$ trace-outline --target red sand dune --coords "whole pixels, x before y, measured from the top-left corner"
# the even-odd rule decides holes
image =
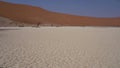
[[[45,10],[41,8],[27,5],[19,4],[15,4],[6,2],[0,1],[0,16],[6,17],[16,21],[26,22],[27,23],[36,24],[40,23],[45,24],[57,24],[65,26],[120,26],[120,18],[97,18],[93,17],[79,16],[65,14],[53,12]]]

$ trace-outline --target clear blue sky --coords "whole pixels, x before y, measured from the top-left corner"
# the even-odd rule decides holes
[[[120,0],[3,0],[6,1],[15,3],[26,4],[36,6],[38,6],[51,11],[64,13],[76,15],[86,16],[101,17],[120,17]]]

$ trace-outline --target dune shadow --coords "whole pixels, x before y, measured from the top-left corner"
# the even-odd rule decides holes
[[[0,31],[4,31],[15,30],[21,30],[19,29],[0,29]]]

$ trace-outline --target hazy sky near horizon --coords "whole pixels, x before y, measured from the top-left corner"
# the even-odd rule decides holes
[[[16,3],[22,4],[26,4],[36,6],[41,7],[43,8],[51,11],[64,13],[76,15],[86,16],[101,17],[120,17],[120,0],[2,0],[4,1]]]

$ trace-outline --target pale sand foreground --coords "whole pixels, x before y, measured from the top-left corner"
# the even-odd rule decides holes
[[[102,27],[103,28],[95,27],[56,27],[46,27],[36,28],[28,27],[30,28],[25,27],[19,28],[11,28],[11,30],[6,30],[10,28],[5,28],[5,30],[3,26],[3,28],[0,28],[0,67],[7,68],[120,68],[120,28],[114,28],[110,27],[106,28]]]

